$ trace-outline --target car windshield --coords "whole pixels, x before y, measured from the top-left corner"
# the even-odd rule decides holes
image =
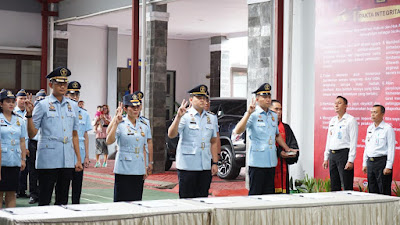
[[[243,116],[246,111],[247,105],[247,104],[246,100],[229,100],[225,101],[217,100],[211,101],[210,109],[211,111],[219,116],[226,115],[234,115]]]

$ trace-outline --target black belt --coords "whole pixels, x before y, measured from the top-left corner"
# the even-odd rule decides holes
[[[341,151],[345,150],[349,150],[349,148],[343,148],[341,149],[335,150],[331,150],[329,151],[333,154],[339,153]]]
[[[386,154],[385,156],[373,157],[368,157],[368,160],[372,162],[382,160],[382,159],[386,160],[387,158]]]

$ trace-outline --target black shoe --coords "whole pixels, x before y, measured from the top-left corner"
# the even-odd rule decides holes
[[[24,190],[23,192],[19,192],[16,196],[18,198],[28,198],[28,196],[25,192]]]
[[[34,204],[38,202],[38,198],[30,197],[29,204]]]

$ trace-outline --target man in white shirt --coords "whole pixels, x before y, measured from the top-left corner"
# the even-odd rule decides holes
[[[388,124],[383,121],[383,119],[385,112],[385,108],[381,105],[374,105],[371,111],[371,119],[374,123],[368,127],[365,142],[365,148],[363,156],[363,172],[367,173],[368,183],[368,189],[370,193],[376,193],[388,195],[391,195],[392,170],[395,153],[395,133],[393,128]]]
[[[354,117],[346,113],[348,100],[342,96],[338,96],[335,101],[334,108],[337,115],[330,120],[328,131],[325,151],[324,156],[323,168],[328,169],[328,159],[329,161],[329,168],[331,183],[331,191],[338,191],[342,190],[342,185],[344,190],[353,190],[354,166],[354,162],[356,155],[358,132],[358,123]]]

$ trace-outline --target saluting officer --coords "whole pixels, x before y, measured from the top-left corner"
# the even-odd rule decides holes
[[[367,129],[367,132],[365,142],[365,148],[363,156],[363,172],[367,173],[368,185],[368,189],[370,193],[376,193],[388,195],[391,195],[391,185],[393,173],[392,174],[393,163],[395,155],[395,146],[396,142],[394,129],[387,123],[383,119],[385,112],[385,107],[381,105],[374,105],[371,111],[371,118],[373,122]]]
[[[14,110],[14,112],[26,120],[25,117],[26,112],[24,103],[27,98],[27,94],[25,90],[23,89],[22,89],[16,93],[16,106]],[[19,186],[17,194],[17,198],[24,197],[24,198],[28,197],[26,193],[27,187],[27,177],[29,168],[27,165],[24,170],[20,171],[19,178]],[[30,155],[29,149],[28,146],[28,140],[30,139],[26,135],[25,140],[26,145],[27,153],[26,151],[27,160],[29,159]]]
[[[271,86],[267,83],[263,83],[257,90],[252,93],[256,95],[256,100],[252,99],[252,101],[243,117],[236,126],[233,133],[239,134],[243,133],[247,127],[247,131],[251,142],[248,155],[249,175],[249,184],[250,186],[249,195],[271,194],[275,193],[274,180],[275,172],[275,168],[277,164],[277,153],[275,141],[287,152],[296,152],[299,150],[294,150],[289,148],[279,133],[278,120],[277,114],[269,109],[271,102]],[[295,154],[290,157],[294,157],[297,155]],[[258,105],[256,106],[256,101]]]
[[[16,196],[15,194],[18,189],[18,182],[19,172],[25,169],[26,153],[25,141],[26,133],[26,125],[23,118],[13,112],[15,105],[15,97],[11,91],[4,90],[0,94],[0,122],[1,154],[1,161],[0,200],[1,204],[3,201],[3,196],[5,192],[5,204],[7,208],[16,206]]]
[[[179,194],[180,198],[184,198],[207,197],[213,175],[217,173],[218,169],[217,165],[218,161],[217,148],[217,133],[215,121],[212,119],[212,115],[204,110],[207,94],[207,85],[200,85],[188,91],[190,95],[190,108],[186,109],[188,102],[184,99],[173,122],[168,130],[168,138],[174,138],[179,134],[179,140],[176,155],[176,166],[178,170],[179,186]]]
[[[74,101],[76,108],[78,112],[79,124],[78,132],[80,153],[82,161],[81,162],[86,169],[89,165],[89,142],[88,131],[92,130],[91,122],[90,117],[86,110],[79,107],[78,104],[80,97],[80,92],[81,86],[79,82],[75,81],[71,81],[68,85],[67,92],[67,97]],[[80,204],[80,198],[82,190],[83,174],[83,170],[81,171],[74,171],[72,178],[72,204]],[[78,158],[75,155],[75,164]]]
[[[29,191],[30,195],[29,204],[34,204],[38,202],[39,195],[38,178],[38,173],[35,167],[36,157],[37,148],[37,144],[38,138],[40,134],[40,130],[39,130],[35,137],[31,139],[29,139],[28,145],[29,153],[29,157],[27,157],[27,164],[29,176]],[[46,93],[44,89],[41,89],[37,94],[36,92],[34,105],[36,105],[38,101],[42,100],[46,97]]]
[[[347,113],[346,112],[348,103],[347,99],[342,96],[337,96],[334,106],[335,111],[338,115],[330,119],[324,156],[323,168],[326,169],[328,166],[328,159],[329,161],[329,168],[331,183],[331,191],[340,191],[343,185],[344,190],[353,190],[354,166],[354,161],[356,156],[356,152],[358,135],[358,124],[355,118]]]
[[[36,166],[39,176],[39,188],[40,192],[39,199],[39,206],[51,204],[50,203],[54,187],[55,185],[55,205],[63,205],[68,203],[69,184],[74,170],[79,171],[83,170],[80,155],[78,130],[79,128],[79,114],[75,107],[73,101],[64,97],[67,90],[67,77],[71,75],[70,69],[59,67],[50,73],[46,78],[50,79],[49,85],[53,91],[51,95],[40,101],[34,107],[29,98],[26,102],[26,116],[28,119],[28,133],[30,138],[34,137],[40,128],[40,133],[37,152]],[[74,166],[75,154],[78,160]]]
[[[106,141],[107,145],[114,143],[116,139],[120,150],[116,154],[114,169],[115,176],[114,191],[114,202],[125,201],[138,201],[142,199],[144,180],[147,176],[146,155],[145,143],[147,142],[149,132],[148,127],[139,120],[140,109],[141,102],[136,94],[128,94],[123,97],[123,105],[121,102],[117,109],[116,114],[108,128],[108,133]],[[128,115],[124,118],[122,115],[124,109]]]
[[[150,123],[149,119],[141,115],[139,117],[139,121],[144,124],[148,127],[148,132],[147,137],[148,139],[145,144],[146,150],[146,156],[148,168],[148,172],[149,174],[152,172],[154,163],[153,158],[153,145],[151,131]],[[138,95],[137,96],[141,103],[143,102],[142,100],[144,96],[144,94],[140,91],[136,91],[132,94]],[[139,112],[140,111],[141,111],[143,106],[142,105],[144,104],[140,104]]]

